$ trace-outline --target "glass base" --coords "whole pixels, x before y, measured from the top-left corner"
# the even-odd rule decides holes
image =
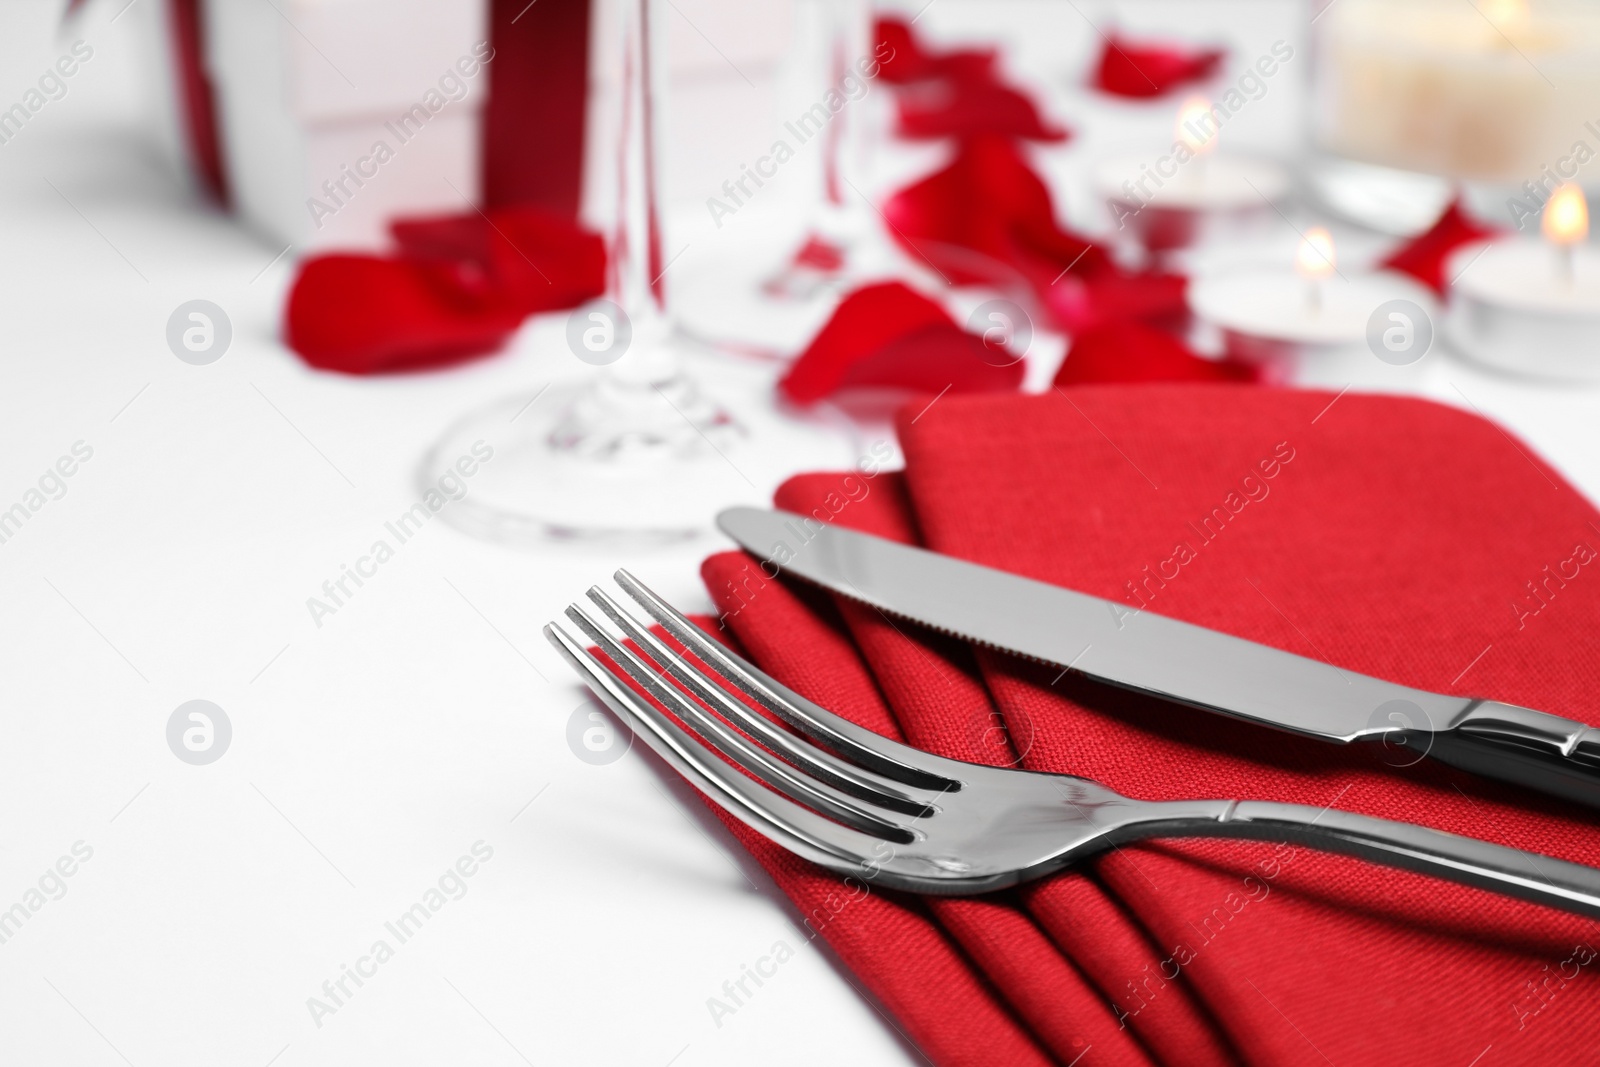
[[[771,233],[754,230],[747,238],[722,237],[724,252],[693,271],[675,271],[672,295],[674,314],[679,326],[702,343],[720,352],[785,363],[797,357],[827,322],[843,297],[868,284],[932,273],[926,267],[912,262],[875,227],[848,229],[813,228],[780,262],[773,261]]]
[[[675,273],[672,294],[674,312],[680,329],[713,351],[766,362],[786,362],[795,358],[826,323],[844,292],[819,277],[816,284],[809,286],[806,300],[778,295],[763,283],[785,268],[771,264],[770,249],[746,249],[741,243],[709,263]]]
[[[734,505],[769,506],[778,483],[801,470],[850,468],[858,455],[854,430],[845,418],[826,406],[813,414],[779,410],[770,374],[755,366],[739,368],[719,364],[715,393],[686,372],[657,383],[630,383],[606,371],[494,402],[459,419],[423,458],[416,474],[420,490],[460,483],[466,485],[466,495],[450,500],[439,513],[448,523],[480,539],[529,547],[574,540],[632,546],[681,542],[713,532],[717,512]],[[737,410],[717,395],[730,386],[729,392],[742,398]]]
[[[1454,186],[1449,179],[1333,157],[1323,157],[1306,171],[1306,180],[1313,198],[1340,218],[1379,233],[1400,237],[1414,237],[1424,232],[1435,223],[1452,199]]]

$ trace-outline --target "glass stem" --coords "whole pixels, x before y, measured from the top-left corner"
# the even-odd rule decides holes
[[[844,105],[828,122],[823,134],[821,158],[823,196],[818,228],[825,238],[847,248],[871,223],[861,217],[869,208],[861,199],[860,183],[863,175],[866,147],[865,99],[871,82],[860,74],[859,64],[871,55],[872,11],[868,0],[813,0],[821,31],[817,36],[822,52],[813,66],[819,74],[816,99],[806,103],[826,106],[828,93],[844,97]],[[847,82],[863,86],[859,96],[853,98],[847,90]]]
[[[633,327],[629,353],[613,367],[619,383],[646,386],[674,379],[682,372],[672,341],[673,327],[666,307],[662,234],[658,121],[663,108],[666,79],[658,25],[659,0],[619,0],[623,45],[619,89],[612,97],[615,109],[617,198],[608,238],[608,296],[623,309]]]

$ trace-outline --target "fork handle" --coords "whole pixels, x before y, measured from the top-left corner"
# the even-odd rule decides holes
[[[1159,811],[1169,805],[1157,802],[1143,819],[1126,824],[1111,835],[1121,841],[1167,836],[1286,841],[1430,875],[1594,918],[1600,918],[1600,870],[1550,857],[1411,824],[1391,821],[1339,810],[1263,801],[1218,802],[1220,814],[1211,818],[1195,818],[1194,803],[1172,802],[1169,817]]]

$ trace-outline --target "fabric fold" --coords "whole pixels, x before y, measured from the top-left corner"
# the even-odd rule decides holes
[[[1321,394],[1214,385],[1077,388],[1070,404],[1062,397],[1018,398],[1003,406],[963,397],[900,426],[915,517],[930,547],[1319,658],[1338,666],[1444,692],[1481,693],[1593,722],[1585,697],[1600,680],[1600,659],[1563,657],[1600,618],[1600,587],[1573,595],[1536,630],[1512,601],[1553,554],[1583,559],[1600,537],[1595,509],[1490,423],[1435,404],[1391,397]],[[1176,841],[1126,847],[1096,862],[1097,874],[1159,944],[1248,1062],[1469,1062],[1492,1044],[1503,1063],[1554,1062],[1574,1053],[1572,1024],[1600,1019],[1600,986],[1568,961],[1591,952],[1597,924],[1564,913],[1302,847],[1244,842]],[[1600,861],[1600,837],[1590,814],[1424,760],[1408,767],[1386,764],[1383,746],[1341,748],[1155,702],[995,654],[979,654],[985,680],[1009,728],[1033,731],[1025,767],[1086,775],[1136,798],[1249,797],[1330,806],[1419,823],[1593,865]],[[1539,983],[1565,966],[1560,995],[1569,1025],[1535,1025],[1550,1010]],[[1167,994],[1158,984],[1118,1002],[1132,1025]],[[1458,535],[1469,524],[1496,533],[1470,542]],[[1422,961],[1438,983],[1418,989]]]
[[[1600,680],[1600,660],[1574,657],[1600,620],[1600,588],[1583,584],[1600,538],[1600,515],[1555,472],[1486,421],[1431,403],[1391,397],[1325,394],[1214,384],[1074,387],[1071,397],[953,397],[901,417],[904,475],[867,469],[797,477],[779,490],[777,503],[822,524],[838,523],[1123,601],[1130,611],[1173,615],[1352,669],[1443,692],[1478,693],[1594,722],[1586,707]],[[888,934],[868,910],[836,934],[857,973],[936,1063],[1004,1062],[955,1034],[966,1022],[947,1018],[948,971],[934,984],[907,977],[913,963],[872,951],[914,916],[921,950],[969,968],[959,994],[980,1005],[980,1025],[1051,1062],[1210,1064],[1572,1062],[1600,1019],[1600,923],[1488,893],[1287,843],[1166,839],[1125,846],[1056,876],[992,898],[921,901],[870,890]],[[1344,748],[1166,704],[958,642],[767,575],[750,555],[723,553],[704,569],[723,624],[765,671],[872,729],[956,759],[1085,775],[1135,798],[1235,797],[1293,802],[1406,820],[1596,866],[1600,842],[1590,813],[1374,745]],[[843,881],[787,859],[818,880],[813,896]],[[1562,576],[1537,598],[1531,576]]]
[[[867,883],[825,872],[781,849],[712,805],[717,814],[763,866],[838,955],[892,1014],[912,1042],[935,1063],[965,1066],[1055,1063],[981,971],[968,950],[936,917],[941,903],[874,888]],[[703,564],[702,575],[721,614],[718,621],[763,670],[800,693],[863,726],[899,740],[899,730],[839,621],[815,610],[821,598],[805,600],[779,583],[768,581],[745,553],[731,552],[713,556]],[[991,954],[982,940],[973,942],[979,961]]]
[[[1187,990],[1176,988],[1136,1026],[1126,1027],[1114,1004],[1147,968],[1158,965],[1163,954],[1127,914],[1108,898],[1084,867],[1022,890],[1028,928],[1036,925],[1050,936],[1080,978],[1069,990],[1045,972],[1014,971],[1002,988],[1015,1003],[1047,998],[1047,1007],[1023,1013],[1025,1018],[1061,1015],[1103,1024],[1106,1005],[1117,1020],[1118,1039],[1103,1032],[1098,1040],[1101,1056],[1134,1054],[1121,1048],[1130,1039],[1160,1061],[1201,1065],[1235,1063]],[[996,766],[1021,766],[1034,742],[1033,732],[1021,724],[1012,732],[992,701],[973,651],[966,645],[841,597],[835,604],[909,743],[945,757]],[[776,492],[775,506],[816,519],[825,515],[842,526],[908,543],[917,543],[914,518],[901,476],[886,473],[869,482],[858,475],[819,475],[794,477]],[[998,927],[1014,930],[1024,926],[1022,919],[1000,923],[1000,908],[987,912]],[[944,921],[953,922],[944,909],[937,912]],[[849,502],[835,512],[829,504]],[[1097,950],[1080,951],[1086,942]],[[1003,938],[1001,928],[989,936]]]

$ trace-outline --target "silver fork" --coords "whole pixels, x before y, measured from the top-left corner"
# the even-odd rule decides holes
[[[582,605],[569,606],[566,615],[630,680],[693,729],[691,734],[623,681],[581,642],[553,621],[543,631],[598,697],[658,754],[722,808],[789,851],[837,872],[922,894],[963,895],[992,891],[1047,875],[1118,844],[1149,838],[1194,837],[1287,841],[1428,874],[1592,917],[1600,917],[1600,870],[1411,824],[1301,805],[1243,800],[1142,801],[1128,798],[1086,778],[975,765],[930,755],[868,731],[796,694],[712,639],[624,570],[614,578],[633,600],[720,679],[692,663],[597,586],[588,598],[641,652],[631,649]],[[794,728],[786,731],[731,694],[723,683]]]

